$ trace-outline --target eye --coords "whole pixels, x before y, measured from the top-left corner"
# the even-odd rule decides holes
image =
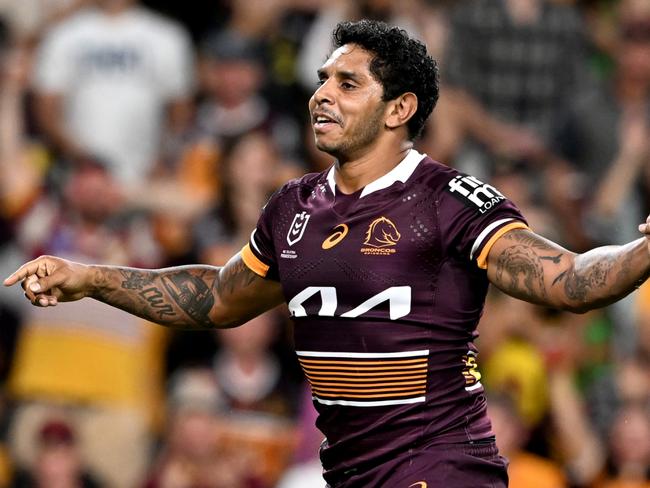
[[[319,79],[316,83],[317,86],[322,86],[325,82],[327,80],[323,79]]]
[[[342,82],[341,85],[341,87],[347,90],[350,89],[357,88],[352,83],[346,82]]]

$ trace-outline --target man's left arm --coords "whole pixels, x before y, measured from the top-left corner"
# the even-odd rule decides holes
[[[579,313],[611,304],[631,293],[650,276],[650,216],[647,222],[639,226],[639,231],[646,236],[624,245],[598,247],[582,254],[575,254],[527,229],[516,229],[506,233],[496,241],[489,251],[487,262],[487,271],[490,282],[509,295],[537,304]]]

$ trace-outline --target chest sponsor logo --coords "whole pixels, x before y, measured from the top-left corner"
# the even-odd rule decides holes
[[[295,215],[291,225],[287,234],[287,241],[289,246],[292,246],[296,243],[301,240],[304,234],[310,215],[304,211]]]
[[[334,231],[330,236],[323,241],[322,245],[322,249],[327,250],[332,248],[344,239],[348,233],[349,229],[346,224],[340,224],[333,229]]]
[[[392,221],[387,218],[382,216],[374,220],[370,225],[366,233],[366,237],[363,244],[369,247],[361,247],[360,252],[367,255],[389,255],[396,252],[395,246],[400,239],[401,235],[396,226]]]
[[[472,176],[464,175],[458,175],[448,183],[448,190],[466,204],[478,209],[479,213],[484,214],[505,200],[505,196],[498,191],[495,187],[484,183]]]
[[[338,303],[338,295],[336,287],[326,286],[309,286],[293,297],[287,304],[292,317],[305,317],[309,315],[304,306],[305,302],[316,296],[320,297],[320,307],[317,316],[356,318],[365,314],[384,302],[388,303],[389,316],[390,320],[396,320],[409,314],[411,310],[411,286],[398,286],[390,287],[378,293],[351,310],[343,313],[337,313]]]

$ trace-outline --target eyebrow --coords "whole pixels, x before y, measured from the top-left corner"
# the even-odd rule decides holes
[[[335,72],[335,76],[339,78],[345,79],[349,79],[356,82],[360,82],[363,76],[356,72],[343,70],[339,70]],[[318,79],[322,79],[329,76],[326,69],[322,68],[317,70]]]

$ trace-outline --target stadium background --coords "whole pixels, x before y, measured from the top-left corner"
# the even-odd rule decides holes
[[[338,20],[371,17],[396,23],[423,39],[442,67],[442,99],[417,147],[434,158],[490,182],[519,205],[535,230],[577,251],[636,238],[635,227],[650,212],[650,0],[483,0],[449,1],[222,0],[214,2],[151,0],[139,4],[125,0],[0,0],[0,268],[6,275],[19,263],[40,253],[55,253],[86,261],[157,267],[197,262],[220,264],[244,244],[268,195],[285,180],[330,164],[313,149],[305,105],[316,84],[315,71],[326,58],[332,28]],[[292,353],[290,327],[284,310],[276,310],[239,329],[215,332],[170,332],[88,300],[44,311],[28,306],[14,288],[0,293],[0,486],[76,486],[210,488],[322,487],[316,455],[321,437],[314,427],[309,394]],[[512,488],[561,487],[631,488],[650,487],[650,292],[643,288],[616,306],[578,316],[529,305],[492,291],[480,329],[478,366],[487,389],[500,448],[511,460]]]

